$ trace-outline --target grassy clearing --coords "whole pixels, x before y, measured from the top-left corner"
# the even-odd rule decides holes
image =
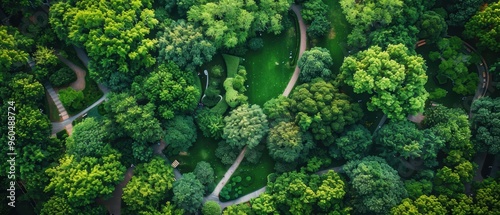
[[[247,79],[246,84],[248,85],[247,90],[245,93],[249,99],[249,103],[262,106],[265,102],[282,94],[288,83],[294,71],[296,60],[293,59],[296,55],[298,51],[297,46],[299,45],[296,39],[298,36],[298,28],[290,28],[284,30],[281,35],[265,34],[261,35],[265,46],[261,49],[256,51],[248,51],[246,55],[243,58],[242,66],[243,64],[247,71]],[[290,58],[290,53],[292,53],[292,58]]]

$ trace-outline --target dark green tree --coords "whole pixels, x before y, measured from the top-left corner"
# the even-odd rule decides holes
[[[366,155],[372,144],[372,136],[370,132],[366,128],[361,125],[354,125],[345,130],[339,138],[335,139],[335,143],[330,148],[330,155],[334,158],[343,158],[346,160],[351,160],[360,159]]]
[[[224,120],[226,124],[223,131],[223,137],[230,146],[239,147],[247,145],[251,149],[258,145],[261,140],[267,133],[269,129],[267,118],[260,107],[258,105],[254,105],[250,106],[245,104],[231,111],[229,116],[226,116]]]
[[[484,97],[474,101],[471,107],[473,139],[476,147],[481,151],[485,151],[491,154],[498,154],[500,150],[500,98],[493,99],[489,97]]]
[[[173,198],[173,202],[179,207],[183,209],[187,212],[192,213],[196,212],[202,205],[204,189],[203,186],[193,173],[183,174],[183,177],[173,183],[173,191],[174,195]]]
[[[325,80],[329,80],[333,78],[332,72],[330,68],[333,64],[333,60],[330,53],[327,49],[318,47],[313,48],[304,52],[297,64],[300,69],[300,73],[299,78],[302,82],[310,82],[312,79],[320,77]]]
[[[196,140],[197,134],[195,125],[193,121],[193,117],[189,116],[183,116],[178,115],[172,119],[165,122],[164,125],[165,130],[164,139],[168,147],[169,154],[174,155],[180,152],[184,152],[188,150]]]

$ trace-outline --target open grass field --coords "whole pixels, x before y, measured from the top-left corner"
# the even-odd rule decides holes
[[[245,95],[247,95],[250,103],[262,106],[265,102],[282,94],[288,83],[294,71],[295,65],[293,58],[296,57],[298,51],[297,49],[298,43],[296,38],[299,37],[298,32],[298,28],[294,27],[294,28],[285,29],[280,35],[266,34],[261,35],[265,46],[261,49],[256,51],[248,51],[241,63],[247,69],[247,79],[246,83],[248,86]],[[290,58],[290,53],[292,53],[292,58]]]

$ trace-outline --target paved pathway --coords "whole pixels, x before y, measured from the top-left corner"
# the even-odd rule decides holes
[[[121,214],[121,203],[123,193],[123,189],[128,183],[131,179],[133,175],[133,171],[134,169],[133,167],[129,167],[125,173],[124,179],[121,183],[116,186],[114,192],[113,190],[112,197],[109,199],[104,201],[100,200],[99,202],[101,202],[107,209],[110,214],[119,215]]]
[[[152,146],[154,154],[156,154],[160,156],[166,160],[169,165],[172,163],[163,153],[163,149],[166,148],[167,145],[163,139],[160,141],[160,145],[155,144],[155,145]],[[174,168],[174,176],[176,180],[180,180],[178,179],[182,178],[182,174],[180,172],[177,168]]]
[[[236,170],[242,161],[245,155],[247,148],[247,146],[245,146],[240,153],[235,161],[231,166],[226,172],[215,188],[213,192],[206,197],[204,198],[204,202],[212,200],[212,201],[216,201],[220,203],[219,198],[219,194],[222,189],[225,185],[232,175]]]
[[[44,84],[44,86],[49,94],[51,98],[57,107],[59,114],[59,115],[62,119],[63,120],[67,120],[69,117],[69,115],[65,109],[62,103],[59,99],[59,97],[58,95],[50,84],[48,82]],[[54,132],[54,127],[52,131],[53,131],[52,134],[56,134],[56,133],[65,129],[66,129],[67,132],[69,136],[70,135],[72,134],[72,125],[71,123],[69,124],[65,124],[58,127],[58,131],[56,132]]]
[[[300,13],[301,7],[295,4],[291,6],[291,8],[296,15],[298,19],[299,26],[300,32],[300,46],[299,50],[298,59],[300,59],[307,46],[307,41],[306,26]],[[288,84],[283,93],[283,96],[288,97],[294,86],[297,81],[300,71],[300,70],[297,65],[295,69],[295,70]]]
[[[86,71],[65,58],[57,54],[58,59],[64,63],[76,73],[77,79],[76,81],[70,84],[71,87],[76,90],[83,90],[85,87],[85,81]]]

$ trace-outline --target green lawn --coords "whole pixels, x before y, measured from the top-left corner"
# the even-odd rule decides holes
[[[239,197],[243,196],[267,185],[267,176],[274,172],[274,166],[275,162],[269,155],[267,148],[262,152],[263,154],[258,164],[250,164],[249,162],[243,161],[235,172],[231,178],[239,176],[243,179],[241,182],[236,184],[236,187],[241,187],[241,193],[237,197],[235,196],[234,187],[232,192],[229,192],[231,199],[235,199]],[[247,176],[251,177],[250,181],[245,180]],[[262,142],[261,144],[266,144]],[[230,181],[227,182],[230,183]]]
[[[210,138],[204,137],[201,131],[198,130],[196,142],[192,144],[194,145],[188,150],[188,155],[178,155],[169,157],[170,161],[178,160],[180,164],[177,168],[181,173],[188,173],[193,171],[197,163],[201,161],[205,161],[209,163],[214,169],[216,178],[214,183],[218,183],[223,176],[226,171],[227,171],[228,167],[221,163],[219,159],[215,155],[215,151],[217,147],[217,143],[220,142]]]
[[[227,77],[229,78],[233,78],[236,76],[238,69],[238,67],[240,62],[240,58],[236,56],[224,54],[221,55],[223,56],[226,66]]]
[[[342,64],[344,57],[348,55],[347,40],[347,36],[352,28],[347,22],[340,6],[338,0],[326,0],[325,2],[328,6],[328,14],[327,16],[331,23],[332,28],[329,33],[325,37],[315,40],[308,39],[312,46],[317,46],[327,48],[330,52],[333,59],[333,65],[331,69],[334,74],[338,74],[340,68]]]
[[[298,29],[294,28],[284,29],[281,35],[265,34],[261,35],[265,46],[261,49],[256,51],[248,51],[241,63],[246,68],[247,74],[247,79],[246,84],[249,86],[244,94],[248,96],[250,104],[257,104],[262,106],[265,102],[282,94],[288,83],[293,73],[296,64],[290,65],[294,58],[290,59],[290,52],[292,52],[292,56],[296,57],[298,44],[296,38]]]

